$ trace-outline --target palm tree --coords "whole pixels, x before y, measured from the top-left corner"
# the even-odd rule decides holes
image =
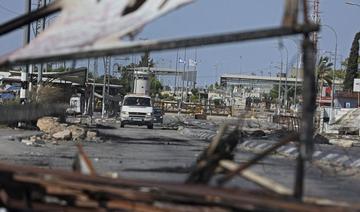
[[[333,63],[329,61],[329,58],[327,57],[320,57],[320,59],[316,68],[316,78],[318,89],[318,90],[320,93],[320,99],[321,101],[321,96],[324,83],[326,83],[331,87],[333,82],[332,81],[332,69]]]

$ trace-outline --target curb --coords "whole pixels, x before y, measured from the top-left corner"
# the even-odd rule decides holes
[[[213,139],[214,136],[215,138],[216,132],[209,130],[200,129],[196,129],[186,128],[180,127],[178,130],[180,134],[187,137],[191,137],[206,141],[209,141]]]
[[[322,165],[335,166],[344,168],[349,169],[360,169],[360,157],[355,157],[350,155],[335,153],[337,152],[331,151],[315,150],[313,156],[312,161],[319,163]],[[255,139],[251,140],[247,140],[239,145],[238,148],[242,150],[255,153],[259,153],[264,151],[277,142],[273,141],[259,139]],[[216,135],[216,132],[208,130],[198,129],[184,128],[179,129],[179,133],[185,136],[190,137],[194,137],[202,140],[209,141]],[[298,155],[298,147],[294,144],[288,144],[277,149],[274,153],[275,154],[293,159],[296,159]]]
[[[329,151],[315,150],[313,155],[312,162],[318,162],[325,165],[336,166],[344,168],[356,169],[360,168],[360,157],[351,157],[350,155],[340,154],[333,151]],[[274,142],[263,143],[267,141],[255,140],[248,140],[240,145],[240,149],[247,151],[255,152],[257,153],[262,152],[273,145]],[[296,159],[298,155],[298,147],[294,144],[288,144],[288,145],[281,147],[274,152],[276,154],[294,159]]]

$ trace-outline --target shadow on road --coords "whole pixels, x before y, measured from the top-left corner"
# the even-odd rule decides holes
[[[101,132],[100,131],[99,136],[106,142],[118,143],[127,144],[137,144],[150,145],[148,144],[155,145],[163,145],[184,146],[195,146],[191,144],[186,140],[178,139],[174,138],[160,137],[149,137],[135,138],[117,135],[112,134],[108,134]]]

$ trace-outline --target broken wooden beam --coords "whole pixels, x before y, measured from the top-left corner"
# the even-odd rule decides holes
[[[246,163],[240,166],[235,170],[230,172],[223,177],[218,180],[218,184],[221,185],[225,184],[227,182],[233,177],[253,165],[267,156],[274,151],[282,146],[283,146],[290,142],[299,140],[299,135],[295,133],[294,133],[282,139],[281,141],[267,149],[263,152],[257,155],[249,161]]]
[[[37,64],[51,61],[68,60],[117,55],[122,55],[146,52],[147,51],[161,51],[182,48],[201,46],[230,43],[272,38],[283,36],[287,36],[305,33],[310,33],[319,30],[319,25],[308,24],[306,25],[298,25],[291,27],[279,27],[256,30],[235,32],[191,37],[176,39],[153,40],[145,41],[111,43],[111,45],[105,45],[94,47],[75,49],[56,54],[50,54],[47,52],[43,54],[34,54],[23,57],[19,55],[14,57],[13,56],[0,59],[0,66],[5,66],[25,64]]]
[[[290,189],[270,179],[259,175],[252,171],[248,170],[245,170],[241,172],[240,171],[239,175],[244,178],[252,182],[269,191],[274,192],[281,195],[292,195],[293,193]],[[224,160],[220,161],[220,166],[225,169],[229,171],[234,171],[238,169],[239,165],[232,161],[227,160]]]

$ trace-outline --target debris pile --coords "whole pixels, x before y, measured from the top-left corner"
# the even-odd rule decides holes
[[[0,206],[10,210],[59,211],[169,211],[179,212],[188,211],[291,211],[355,211],[360,209],[355,206],[344,203],[338,204],[327,200],[307,199],[303,202],[297,200],[290,196],[291,191],[248,170],[237,172],[241,167],[232,162],[234,150],[241,135],[239,130],[232,131],[224,127],[222,131],[204,151],[197,162],[194,172],[190,175],[186,184],[127,179],[121,178],[113,179],[97,175],[89,159],[81,148],[73,167],[74,172],[51,170],[28,166],[10,165],[0,163]],[[207,185],[217,170],[219,165],[223,168],[240,174],[247,179],[255,181],[268,190],[264,191],[247,190],[238,188],[234,189],[219,187],[211,187]]]
[[[89,131],[83,127],[75,125],[61,124],[59,118],[53,117],[42,117],[44,118],[40,118],[37,122],[37,127],[42,131],[45,133],[41,138],[41,139],[46,140],[63,140],[70,141],[68,140],[78,141],[82,140],[95,141],[99,139],[97,136],[97,132],[91,131]]]

